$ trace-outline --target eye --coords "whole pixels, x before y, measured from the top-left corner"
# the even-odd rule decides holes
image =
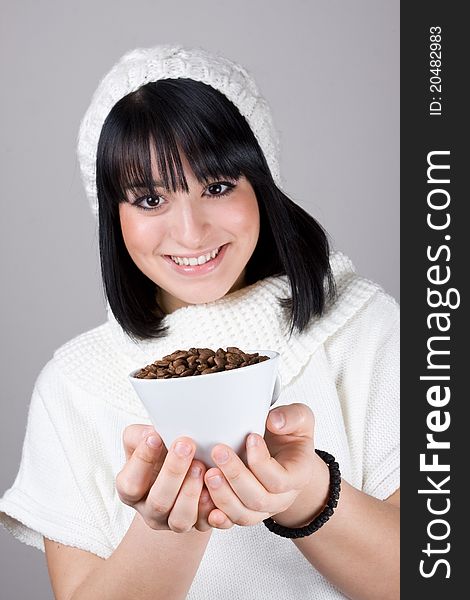
[[[221,196],[230,193],[235,186],[235,184],[230,182],[224,181],[220,181],[222,182],[217,182],[210,184],[207,188],[211,195],[217,196]],[[228,188],[224,190],[220,188]]]
[[[156,210],[160,208],[162,204],[162,200],[160,196],[153,196],[147,195],[149,196],[144,196],[137,199],[132,204],[144,210]]]

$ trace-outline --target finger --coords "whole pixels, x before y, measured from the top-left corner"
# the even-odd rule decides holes
[[[206,472],[205,481],[213,501],[217,508],[221,510],[233,523],[243,526],[254,525],[260,521],[260,513],[248,509],[241,501],[235,493],[219,469],[211,468]],[[219,526],[209,520],[210,524],[215,527]],[[261,518],[267,518],[270,514],[266,513]]]
[[[268,512],[271,506],[274,513],[277,506],[273,503],[277,500],[266,489],[253,473],[248,469],[240,458],[230,447],[220,444],[213,448],[211,455],[218,468],[220,469],[229,485],[244,506],[253,511],[260,512]],[[282,467],[274,461],[278,467],[276,468],[274,464],[270,467],[277,471],[285,471]],[[283,473],[278,473],[277,476],[280,480]],[[216,502],[218,508],[223,508]],[[286,473],[284,472],[283,477],[286,478]],[[231,517],[229,513],[226,514]]]
[[[248,467],[255,477],[268,492],[272,494],[280,494],[291,491],[295,486],[297,477],[292,477],[291,470],[286,469],[284,465],[279,463],[276,459],[272,457],[264,439],[256,433],[252,433],[248,437],[246,442],[247,458]],[[293,454],[291,447],[288,453]]]
[[[198,511],[198,518],[194,528],[202,532],[206,531],[212,528],[208,521],[208,517],[212,510],[216,508],[207,489],[203,483],[203,488],[199,498]]]
[[[161,438],[155,433],[151,433],[140,441],[133,453],[116,478],[116,487],[119,495],[122,501],[127,504],[132,505],[138,502],[148,491],[154,482],[165,458],[165,450]]]
[[[276,434],[281,435],[291,434],[295,436],[313,438],[314,426],[315,425],[314,414],[308,406],[302,403],[294,403],[271,410],[269,413],[266,424],[269,431]]]
[[[206,531],[215,527],[222,529],[230,529],[234,524],[222,511],[218,509],[213,502],[209,492],[204,484],[204,486],[200,497],[198,515],[198,521],[194,527],[200,531]],[[214,511],[217,513],[215,520],[213,519]],[[211,515],[212,525],[209,521],[209,516]]]
[[[133,424],[126,427],[123,432],[123,445],[125,450],[127,462],[143,438],[147,436],[151,432],[155,432],[154,428],[150,425]]]
[[[146,499],[145,506],[145,511],[149,520],[153,520],[158,524],[167,523],[167,518],[174,504],[192,461],[194,457],[195,449],[195,443],[188,437],[181,437],[174,441],[170,447],[160,471],[159,475],[152,486]]]
[[[212,458],[224,475],[232,489],[246,507],[257,512],[276,512],[281,509],[283,498],[275,498],[273,493],[265,487],[264,482],[251,468],[248,469],[238,455],[228,446],[219,444],[212,449]],[[270,455],[266,445],[255,448],[248,447],[248,441],[252,440],[251,434],[247,441],[247,456],[250,456],[250,461],[255,455],[255,461],[259,465],[258,472],[265,475],[266,480],[280,493],[292,489],[289,485],[289,475],[284,468]],[[253,434],[255,442],[261,440],[260,436]]]
[[[269,449],[264,438],[255,434],[250,434],[247,440],[247,463],[249,468],[267,491],[278,496],[280,501],[287,498],[286,494],[294,490],[303,489],[312,477],[315,457],[313,444],[313,440],[309,438],[293,438],[293,442],[286,444],[278,450],[274,457],[270,456]],[[253,435],[257,444],[249,446]]]
[[[198,512],[199,500],[203,485],[203,475],[205,472],[204,462],[193,460],[182,484],[181,488],[168,518],[168,526],[173,532],[181,533],[189,531],[198,520]]]
[[[219,529],[230,529],[234,524],[225,514],[224,512],[217,508],[213,509],[208,517],[208,521],[212,527]]]

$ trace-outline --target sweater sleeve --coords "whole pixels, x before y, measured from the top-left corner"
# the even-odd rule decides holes
[[[92,514],[80,489],[57,430],[60,425],[51,415],[40,391],[40,383],[48,371],[47,365],[39,377],[32,394],[19,471],[13,484],[0,499],[0,523],[20,541],[44,551],[44,543],[43,536],[63,544],[84,549],[103,557],[109,555],[109,549],[105,538]]]
[[[398,489],[400,472],[400,383],[399,379],[400,367],[400,322],[398,308],[395,316],[391,318],[391,322],[375,355],[371,372],[371,376],[365,420],[365,429],[363,455],[363,491],[380,499],[385,499]]]
[[[330,338],[325,346],[335,376],[337,391],[341,403],[353,470],[352,483],[366,493],[383,500],[388,497],[399,488],[400,460],[400,423],[399,342],[400,330],[398,304],[380,289],[367,304],[360,309],[347,325]]]

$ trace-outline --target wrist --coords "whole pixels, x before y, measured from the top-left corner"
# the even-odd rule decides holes
[[[317,515],[321,513],[327,503],[329,494],[330,476],[328,465],[315,453],[312,459],[312,476],[307,486],[303,489],[289,508],[282,512],[272,516],[273,520],[280,525],[290,528],[298,528],[309,524]]]

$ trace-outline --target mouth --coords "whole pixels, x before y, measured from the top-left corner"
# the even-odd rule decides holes
[[[186,256],[164,255],[164,259],[178,272],[185,275],[200,275],[214,271],[222,261],[229,244],[225,244],[197,256]]]
[[[201,265],[206,263],[215,258],[218,254],[220,250],[221,246],[203,253],[197,256],[185,256],[167,255],[177,264],[181,266],[185,265],[186,266],[190,265],[192,266]]]

